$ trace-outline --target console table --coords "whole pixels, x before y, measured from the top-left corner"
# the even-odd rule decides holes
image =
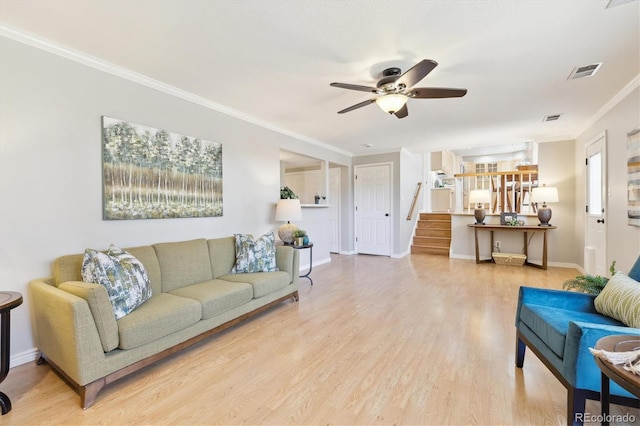
[[[20,305],[23,301],[21,293],[13,292],[0,291],[0,321],[1,325],[0,330],[0,384],[5,378],[9,372],[10,350],[10,310]],[[10,400],[6,394],[0,392],[0,405],[2,416],[11,410],[11,404]]]
[[[487,262],[494,262],[493,258],[480,261],[479,253],[478,231],[490,231],[491,237],[491,251],[493,251],[494,243],[494,231],[522,232],[524,240],[524,255],[528,257],[525,261],[525,265],[536,267],[546,270],[547,268],[547,231],[558,228],[555,226],[542,226],[528,225],[520,226],[498,225],[483,225],[469,224],[466,226],[474,228],[475,238],[475,253],[476,263]],[[528,253],[528,232],[541,232],[543,236],[542,265],[540,265],[529,262]]]

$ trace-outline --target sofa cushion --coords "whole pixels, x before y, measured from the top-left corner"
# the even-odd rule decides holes
[[[84,254],[74,254],[70,255],[61,256],[55,259],[52,266],[52,272],[54,283],[57,286],[68,281],[81,281],[83,280],[81,272]]]
[[[198,301],[165,293],[155,295],[133,312],[117,321],[119,334],[119,349],[130,349],[140,346],[181,330],[198,322],[201,317],[201,306]]]
[[[219,238],[207,240],[208,247],[212,272],[212,278],[215,279],[223,275],[229,274],[235,263],[235,237],[231,236],[229,237]]]
[[[123,249],[137,258],[144,266],[150,281],[153,294],[158,294],[162,292],[161,283],[161,277],[160,266],[154,248],[149,245],[148,246],[128,247]]]
[[[200,302],[202,306],[202,319],[208,319],[251,301],[253,297],[253,290],[251,285],[246,283],[238,283],[221,280],[213,280],[184,287],[171,291],[170,294],[183,297],[194,299]]]
[[[235,240],[235,249],[236,261],[231,273],[248,273],[277,271],[275,253],[275,238],[272,231],[254,240],[251,235],[243,234],[234,234]]]
[[[119,341],[117,322],[115,318],[110,300],[105,287],[99,284],[89,283],[77,281],[68,281],[60,284],[59,288],[69,293],[73,294],[86,300],[94,320],[104,352],[108,352],[118,347]]]
[[[604,288],[596,298],[594,302],[596,310],[602,314],[617,319],[629,327],[640,328],[640,283],[621,272],[617,272],[607,283]]]
[[[615,325],[622,325],[619,321],[596,313],[587,312],[557,308],[542,305],[528,304],[522,304],[520,314],[520,320],[538,336],[558,357],[562,359],[564,354],[565,343],[569,322],[582,322]]]
[[[86,249],[82,266],[82,273],[83,281],[102,285],[106,288],[115,318],[119,319],[128,314],[151,297],[152,293],[149,279],[146,270],[141,262],[128,252],[111,245],[106,254],[92,249]]]
[[[182,287],[206,281],[213,279],[212,275],[207,243],[205,239],[198,239],[189,241],[153,244],[159,262],[162,279],[162,291],[167,292]]]
[[[249,283],[253,288],[253,297],[258,298],[276,291],[285,287],[290,284],[291,279],[288,273],[283,271],[277,271],[275,272],[262,272],[238,274],[231,274],[220,277],[221,280],[236,282]]]

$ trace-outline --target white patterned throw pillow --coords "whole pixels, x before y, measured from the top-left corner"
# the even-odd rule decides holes
[[[625,274],[621,272],[617,272],[607,283],[604,288],[596,298],[594,302],[596,310],[601,314],[617,319],[629,327],[640,328],[640,282],[636,281]]]
[[[236,261],[231,273],[244,273],[277,271],[275,255],[275,238],[273,232],[270,232],[254,240],[252,235],[242,234],[235,234]]]
[[[146,269],[140,261],[129,253],[112,245],[106,253],[91,249],[86,249],[81,270],[83,281],[102,285],[106,288],[114,313],[116,320],[121,318],[128,314],[147,300],[152,296],[152,290]]]

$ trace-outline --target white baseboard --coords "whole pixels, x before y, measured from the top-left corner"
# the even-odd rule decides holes
[[[10,357],[10,368],[11,368],[34,361],[37,359],[39,352],[37,348],[33,348],[33,349],[14,355]]]
[[[548,262],[548,267],[572,268],[579,270],[582,274],[583,272],[581,267],[574,263],[556,262]],[[475,261],[475,255],[462,255],[450,254],[450,258],[460,259],[467,260],[471,260]],[[529,258],[528,260],[532,263],[538,264],[542,264],[541,259],[535,259]]]
[[[410,254],[411,254],[410,250],[409,250],[402,253],[397,254],[393,254],[389,257],[394,258],[402,258]]]
[[[328,257],[327,258],[315,261],[313,261],[313,267],[319,266],[323,264],[330,263],[332,258]],[[301,264],[299,268],[300,273],[301,272],[305,272],[309,269],[309,265],[308,263],[306,264]]]

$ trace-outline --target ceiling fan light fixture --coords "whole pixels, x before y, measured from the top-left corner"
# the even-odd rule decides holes
[[[394,94],[389,94],[378,97],[375,101],[382,110],[387,113],[392,114],[398,111],[404,106],[408,99],[406,95],[396,93]]]

